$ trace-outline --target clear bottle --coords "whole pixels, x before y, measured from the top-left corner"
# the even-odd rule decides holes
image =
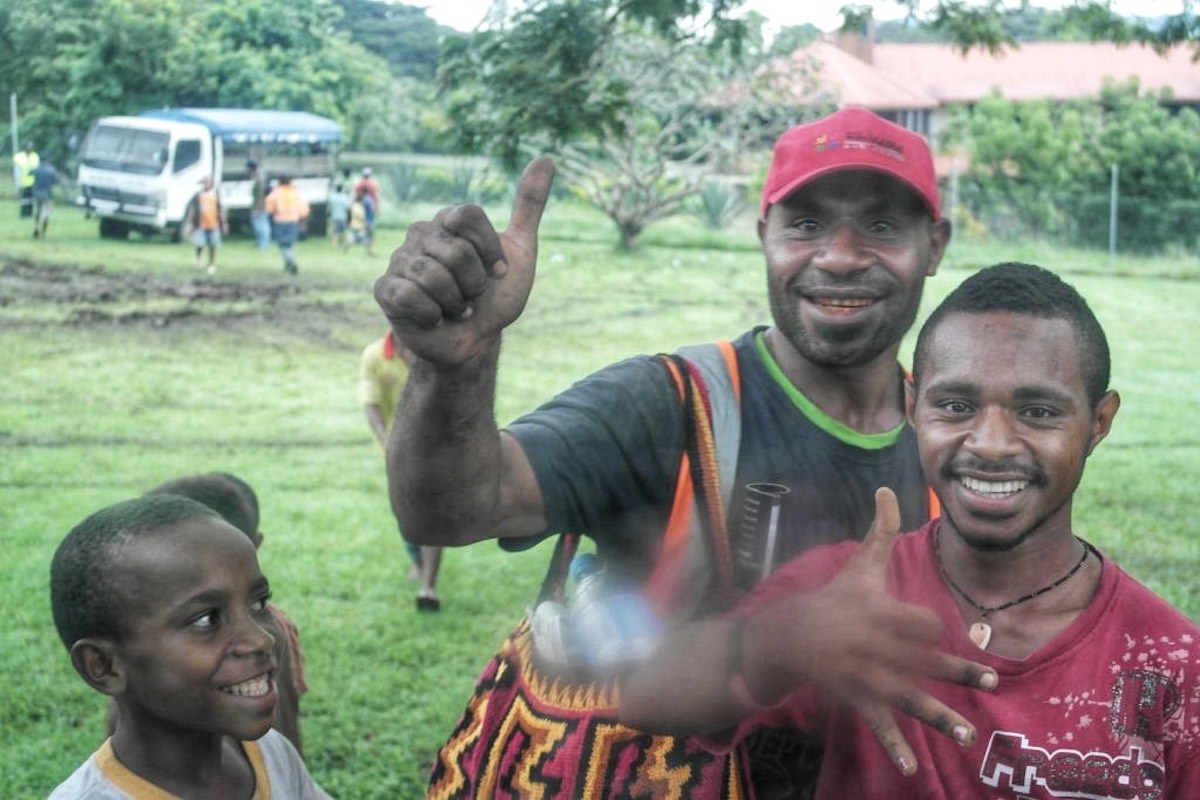
[[[571,565],[571,574],[575,584],[575,591],[569,605],[570,629],[576,650],[593,677],[604,678],[616,675],[645,657],[655,648],[661,636],[661,624],[636,587],[618,580],[601,568],[596,555],[585,553],[576,556]]]
[[[530,625],[535,655],[540,668],[552,674],[565,675],[573,671],[577,667],[578,658],[575,652],[570,629],[570,613],[565,604],[554,600],[545,600],[537,604],[530,616]]]

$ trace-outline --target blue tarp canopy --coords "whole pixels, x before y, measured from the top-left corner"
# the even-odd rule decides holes
[[[265,142],[291,142],[295,143],[340,142],[342,138],[341,128],[334,120],[307,112],[216,108],[168,108],[141,112],[142,117],[202,124],[225,141],[242,143]]]

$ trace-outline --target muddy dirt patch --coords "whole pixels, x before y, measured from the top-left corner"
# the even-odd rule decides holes
[[[307,325],[314,323],[314,315],[345,316],[347,304],[344,290],[321,291],[315,286],[303,286],[293,281],[236,281],[202,277],[178,277],[37,262],[0,254],[0,325],[27,324],[48,324],[85,326],[91,324],[120,324],[161,326],[175,324],[227,324],[234,320],[248,318],[278,320],[283,317],[302,316]]]

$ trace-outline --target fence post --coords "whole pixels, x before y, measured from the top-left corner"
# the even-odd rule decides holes
[[[1118,187],[1119,165],[1114,163],[1111,167],[1110,197],[1109,254],[1111,263],[1115,260],[1117,243],[1117,231],[1119,192]]]
[[[11,128],[12,154],[14,158],[12,162],[12,170],[14,186],[19,195],[20,185],[20,176],[15,157],[19,150],[19,140],[17,106],[17,94],[14,92],[10,94],[10,114]]]

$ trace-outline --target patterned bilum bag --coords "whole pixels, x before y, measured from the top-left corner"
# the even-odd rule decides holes
[[[614,680],[574,682],[546,673],[536,665],[530,622],[527,616],[515,628],[485,669],[456,728],[438,753],[429,788],[430,798],[654,798],[743,798],[749,796],[747,774],[739,750],[720,757],[709,753],[691,739],[649,734],[623,726],[618,719],[618,690]],[[661,607],[676,611],[674,597],[693,584],[697,569],[708,569],[719,592],[718,608],[732,600],[732,565],[723,509],[734,470],[740,426],[736,356],[728,342],[686,348],[687,357],[661,356],[681,392],[686,443],[673,504],[660,554],[646,586],[646,594]],[[580,539],[577,534],[560,534],[538,600],[562,599],[569,565]]]

